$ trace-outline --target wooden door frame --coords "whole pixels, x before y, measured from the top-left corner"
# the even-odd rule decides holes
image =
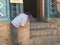
[[[44,19],[44,0],[37,0],[37,18],[38,20],[43,21]]]

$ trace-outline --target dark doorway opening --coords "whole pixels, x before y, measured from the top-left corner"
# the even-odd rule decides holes
[[[36,18],[37,18],[37,0],[23,0],[23,7],[24,11],[30,11],[33,17]]]

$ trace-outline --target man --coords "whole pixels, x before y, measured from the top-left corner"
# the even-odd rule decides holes
[[[16,18],[11,21],[11,27],[12,39],[12,45],[18,45],[18,28],[21,27],[25,27],[25,25],[29,18],[28,15],[30,14],[26,13],[21,13],[21,14],[16,17]]]
[[[60,14],[60,0],[55,0],[55,2],[57,6],[58,13]]]

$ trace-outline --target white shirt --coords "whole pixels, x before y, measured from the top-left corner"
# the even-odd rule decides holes
[[[28,16],[29,15],[27,15],[23,13],[22,13],[19,15],[14,19],[13,19],[11,23],[17,28],[19,28],[19,24],[21,26],[25,26]]]

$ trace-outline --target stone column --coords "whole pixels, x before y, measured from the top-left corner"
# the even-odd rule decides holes
[[[43,19],[43,6],[42,8],[43,5],[42,0],[37,0],[37,14],[38,20],[42,21]]]

